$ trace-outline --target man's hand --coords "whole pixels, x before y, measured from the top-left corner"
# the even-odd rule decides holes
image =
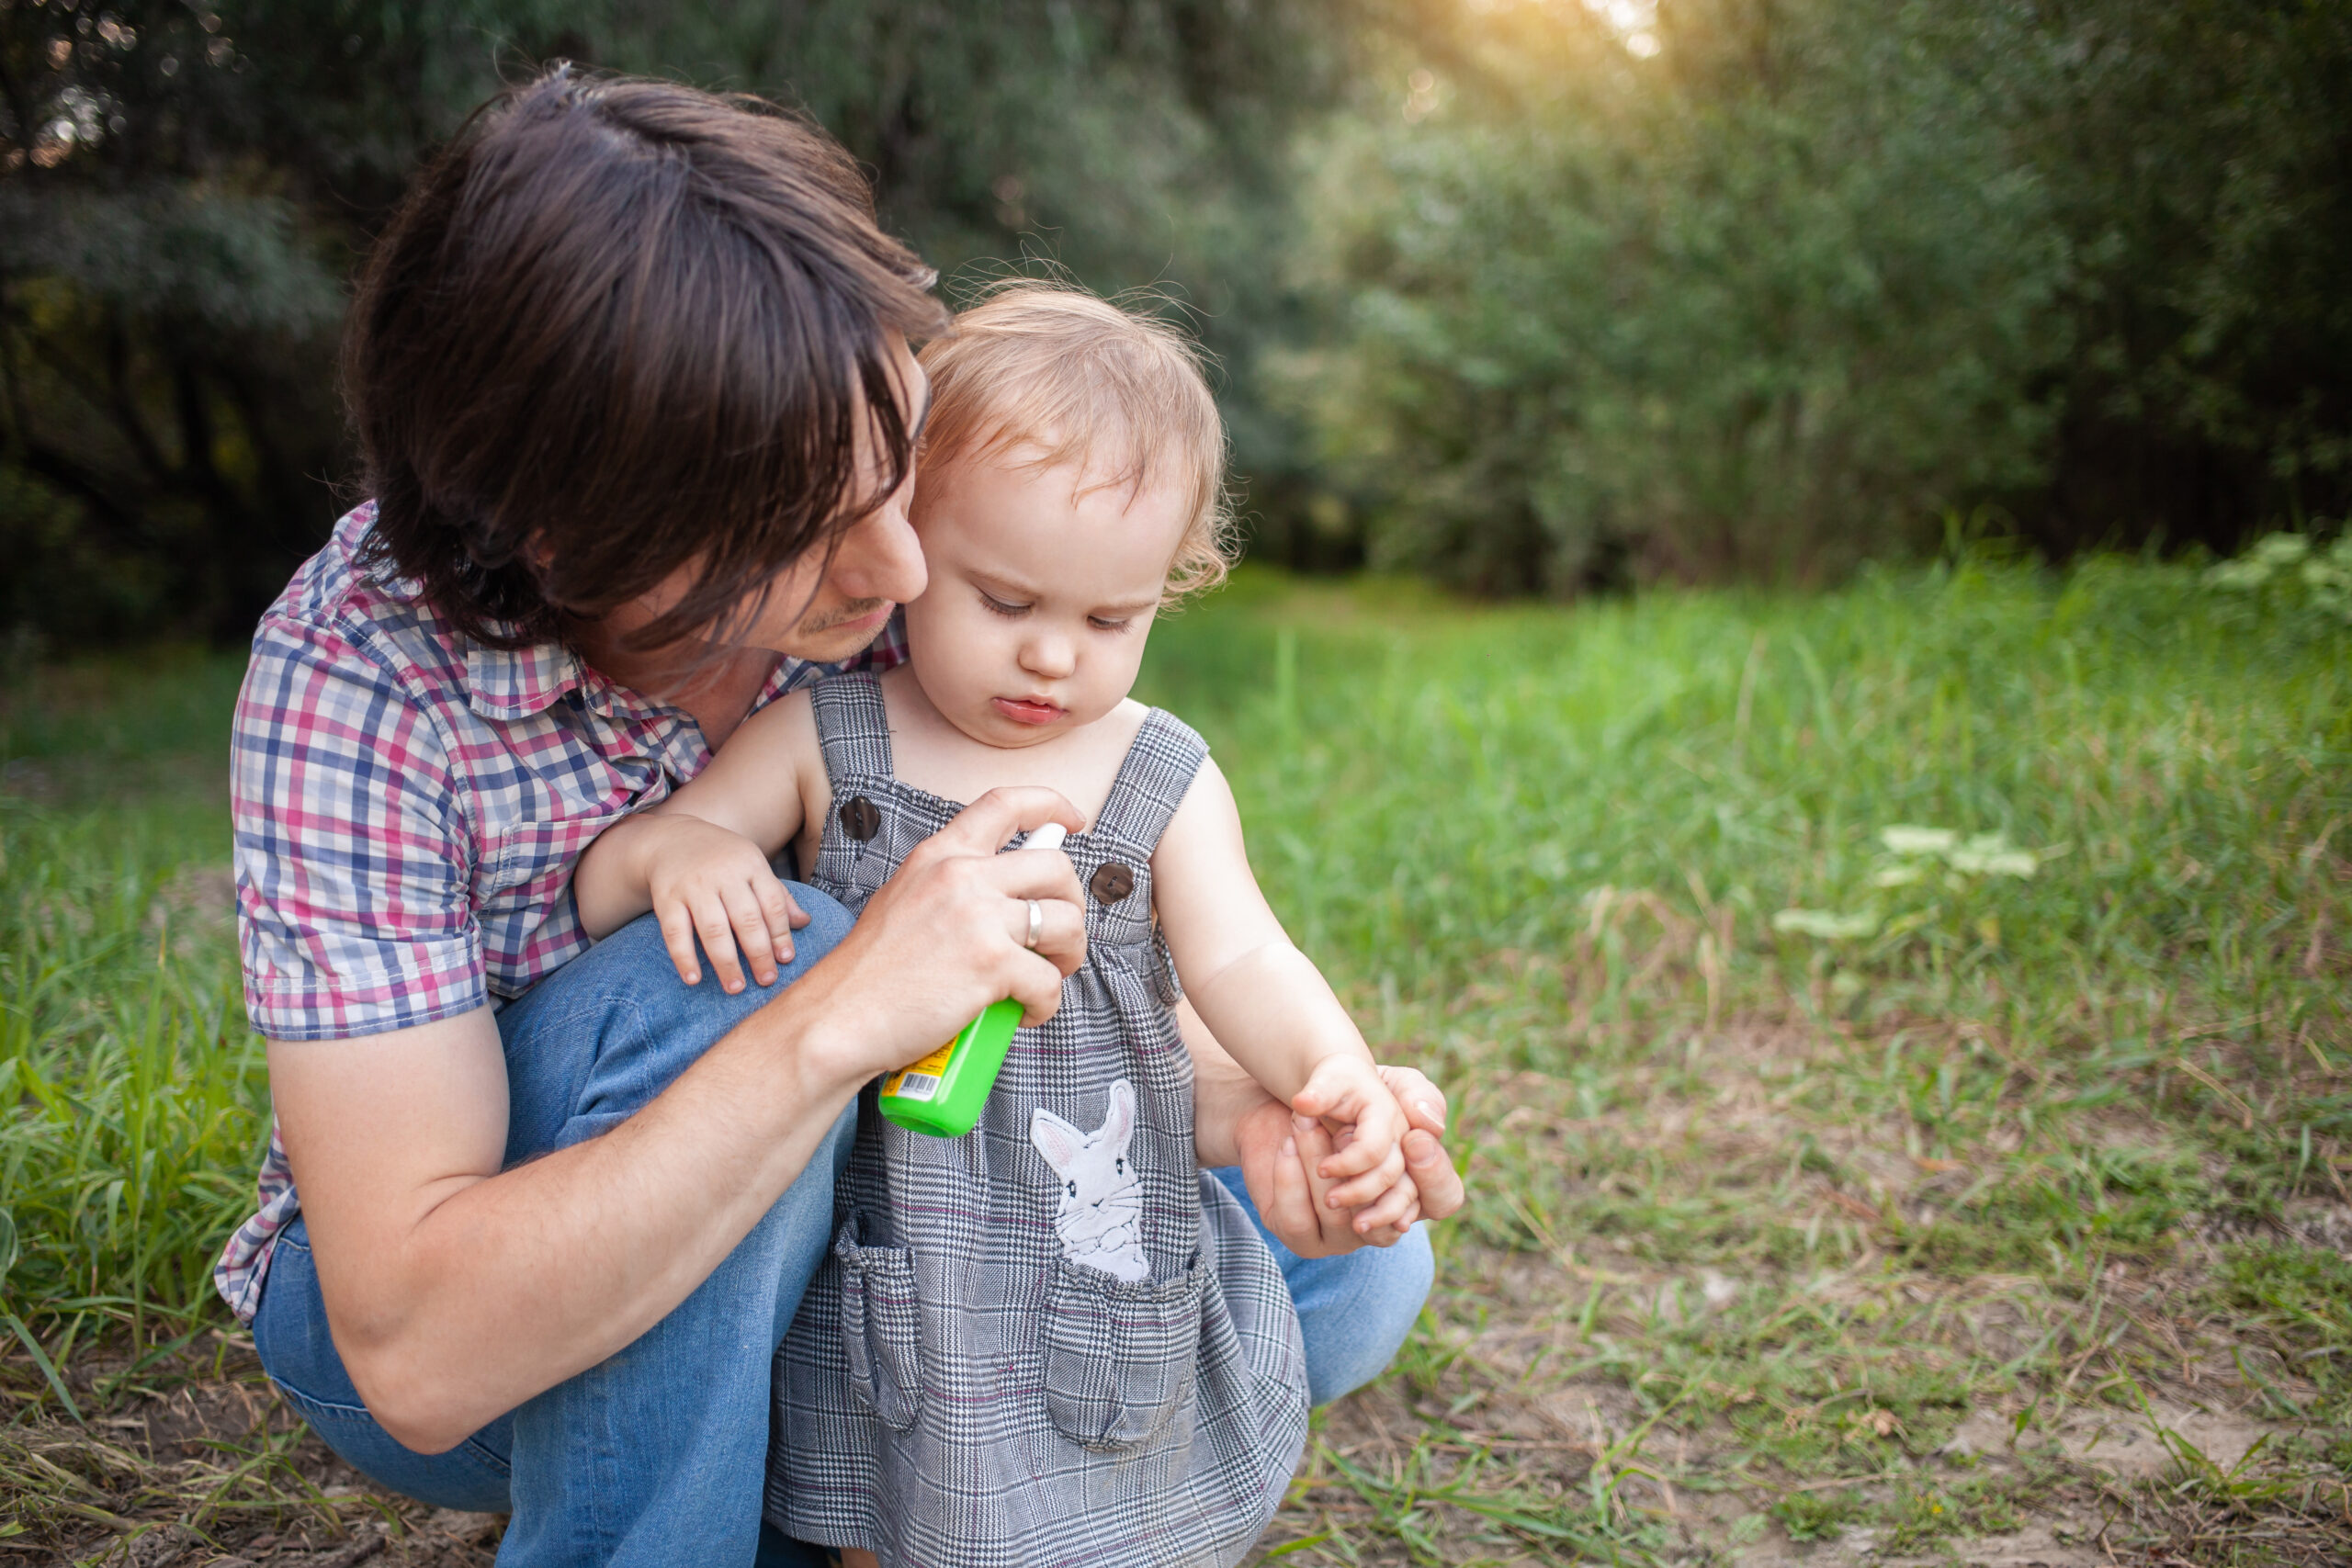
[[[1270,1097],[1244,1115],[1235,1133],[1236,1152],[1251,1198],[1267,1227],[1296,1255],[1310,1258],[1341,1255],[1363,1245],[1390,1246],[1417,1220],[1444,1218],[1458,1211],[1464,1200],[1464,1186],[1439,1138],[1444,1125],[1443,1099],[1425,1076],[1411,1068],[1381,1067],[1412,1124],[1404,1137],[1405,1174],[1396,1186],[1362,1209],[1333,1209],[1326,1201],[1332,1185],[1316,1174],[1317,1165],[1333,1152],[1330,1137],[1319,1122],[1296,1117]]]
[[[1021,1004],[1029,1022],[1043,1022],[1058,1010],[1063,979],[1082,963],[1085,953],[1083,904],[1073,864],[1062,852],[998,853],[1015,833],[1054,821],[1078,831],[1084,820],[1061,795],[1040,786],[990,790],[912,852],[869,903],[846,939],[797,986],[813,1011],[841,1022],[833,1045],[847,1066],[869,1076],[903,1066],[955,1034],[989,1005],[1008,996]],[[1043,927],[1034,951],[1026,944],[1030,902],[1038,904]]]
[[[1409,1203],[1391,1221],[1381,1211],[1391,1193],[1374,1200],[1372,1228],[1359,1232],[1354,1223],[1365,1211],[1333,1211],[1320,1201],[1329,1185],[1312,1172],[1319,1155],[1313,1135],[1300,1144],[1292,1114],[1227,1055],[1188,1003],[1178,1003],[1181,1032],[1195,1067],[1196,1152],[1203,1167],[1239,1166],[1261,1217],[1278,1239],[1302,1257],[1335,1256],[1363,1245],[1390,1246],[1415,1219],[1442,1219],[1457,1212],[1464,1200],[1464,1184],[1442,1145],[1448,1120],[1447,1099],[1425,1075],[1410,1067],[1379,1066],[1376,1071],[1404,1112],[1408,1125],[1401,1143],[1405,1159],[1404,1183],[1412,1189]]]
[[[1402,1141],[1406,1165],[1406,1179],[1416,1187],[1419,1218],[1442,1219],[1458,1212],[1465,1199],[1464,1179],[1444,1150],[1442,1141],[1449,1121],[1446,1097],[1428,1077],[1415,1068],[1383,1065],[1378,1071],[1408,1117],[1409,1126]]]

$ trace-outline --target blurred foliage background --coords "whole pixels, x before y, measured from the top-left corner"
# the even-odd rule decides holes
[[[2054,555],[2098,546],[2227,548],[2275,524],[2306,527],[2352,509],[2352,7],[2320,0],[719,0],[662,7],[572,0],[0,0],[0,637],[24,651],[165,634],[235,642],[349,496],[333,354],[348,275],[418,158],[504,78],[558,56],[801,103],[872,168],[885,215],[956,284],[1049,262],[1100,289],[1164,288],[1217,352],[1257,551],[1293,566],[1408,568],[1483,592],[1564,594],[1656,579],[1815,581],[1962,536],[2004,534]]]

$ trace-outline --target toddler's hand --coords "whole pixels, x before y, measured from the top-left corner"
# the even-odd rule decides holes
[[[1386,1247],[1408,1232],[1422,1213],[1419,1189],[1408,1164],[1406,1173],[1371,1203],[1357,1207],[1344,1216],[1349,1228],[1369,1245]],[[1309,1123],[1319,1130],[1321,1123]]]
[[[1374,1065],[1362,1057],[1339,1053],[1322,1059],[1292,1102],[1295,1113],[1317,1120],[1333,1134],[1336,1148],[1315,1168],[1319,1178],[1339,1181],[1323,1198],[1329,1207],[1351,1209],[1372,1204],[1396,1185],[1406,1168],[1400,1142],[1408,1124],[1405,1112]]]
[[[725,991],[734,995],[745,987],[738,947],[762,987],[775,984],[779,964],[791,962],[793,928],[808,923],[755,842],[680,811],[643,818],[652,835],[639,850],[648,872],[648,892],[667,948],[684,982],[697,985],[701,976],[694,944],[697,933]]]
[[[1444,1096],[1428,1077],[1416,1069],[1383,1065],[1377,1070],[1405,1112],[1408,1125],[1401,1143],[1406,1174],[1385,1194],[1348,1216],[1352,1229],[1372,1245],[1387,1246],[1401,1237],[1417,1220],[1442,1218],[1460,1209],[1464,1197],[1463,1181],[1441,1143],[1447,1121]]]

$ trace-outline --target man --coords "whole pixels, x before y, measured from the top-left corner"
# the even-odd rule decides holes
[[[1081,819],[1051,791],[993,791],[914,854],[854,927],[824,896],[801,887],[779,952],[722,984],[681,987],[650,919],[591,949],[571,908],[571,865],[600,828],[689,778],[748,712],[841,661],[895,662],[891,612],[925,582],[905,511],[926,390],[906,343],[943,324],[925,268],[876,228],[863,177],[823,134],[763,105],[558,70],[490,105],[424,174],[373,255],[352,316],[345,377],[373,491],[264,618],[236,716],[234,771],[240,920],[251,1018],[267,1040],[277,1123],[257,1213],[223,1255],[219,1280],[288,1398],[348,1461],[386,1485],[445,1506],[512,1511],[503,1562],[750,1562],[757,1550],[770,1358],[830,1237],[832,1186],[861,1086],[926,1051],[1001,996],[1047,1017],[1084,952],[1080,895],[1066,859],[993,852],[1019,829]],[[1200,1146],[1206,1164],[1242,1166],[1295,1297],[1326,1398],[1385,1365],[1429,1288],[1426,1241],[1363,1253],[1311,1173],[1323,1142],[1200,1041]],[[1461,1201],[1440,1145],[1444,1102],[1419,1074],[1391,1074],[1417,1124],[1407,1156],[1431,1217]]]

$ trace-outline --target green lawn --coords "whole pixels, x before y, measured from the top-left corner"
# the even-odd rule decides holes
[[[2352,960],[2352,633],[2320,611],[2210,587],[2188,570],[2098,560],[2061,575],[1989,562],[1876,576],[1829,594],[1668,593],[1582,607],[1469,608],[1403,583],[1307,584],[1255,573],[1155,632],[1146,691],[1206,733],[1240,794],[1261,879],[1385,1054],[1424,1066],[1453,1091],[1473,1202],[1438,1233],[1441,1287],[1421,1331],[1385,1382],[1320,1417],[1310,1461],[1267,1544],[1296,1562],[1694,1562],[1875,1551],[1933,1560],[1972,1535],[2031,1536],[2055,1563],[2089,1543],[2211,1563],[2341,1561],[2352,1450],[2352,1112],[2346,980]],[[187,1523],[222,1543],[358,1507],[307,1494],[286,1432],[266,1423],[166,1474],[89,1460],[63,1399],[92,1423],[249,1372],[204,1292],[209,1253],[245,1200],[266,1088],[237,1005],[224,899],[223,741],[236,660],[166,654],[19,677],[0,729],[0,1075],[17,1109],[0,1128],[0,1252],[6,1272],[0,1529],[94,1553],[91,1514]]]

